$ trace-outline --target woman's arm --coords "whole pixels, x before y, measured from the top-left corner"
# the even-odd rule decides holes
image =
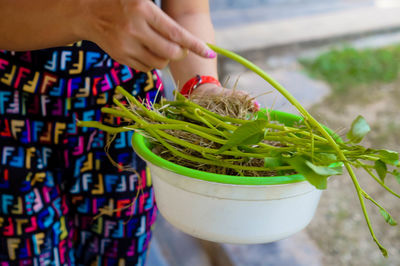
[[[70,0],[62,0],[58,1],[50,0],[0,0],[0,49],[13,50],[18,51],[33,50],[65,45],[79,41],[80,39],[78,28],[80,18],[78,10],[79,10],[80,1]]]
[[[168,15],[194,35],[208,43],[214,43],[214,29],[210,17],[208,0],[186,1],[188,0],[164,0],[162,3],[162,8]],[[217,63],[216,59],[206,59],[190,52],[184,59],[176,61],[171,61],[169,65],[173,76],[177,85],[181,88],[184,84],[184,83],[197,74],[202,75],[207,75],[212,76],[218,79],[217,67]],[[200,87],[204,87],[207,85],[203,85]]]
[[[162,0],[162,8],[168,15],[194,35],[208,43],[214,43],[214,29],[211,21],[209,9],[209,0],[203,0],[189,1],[187,0]],[[180,90],[185,83],[196,75],[212,76],[218,79],[217,64],[216,58],[210,59],[206,59],[190,52],[184,59],[171,61],[169,65],[174,79]],[[214,84],[208,84],[206,83],[199,86],[192,94],[200,94],[209,95],[222,93],[227,96],[231,94],[235,95],[237,97],[247,97],[251,99],[247,92],[240,90],[227,90]],[[257,111],[259,108],[259,104],[253,99],[254,109],[252,110]]]
[[[128,0],[124,1],[106,0],[0,0],[0,49],[14,50],[18,51],[39,49],[65,45],[81,40],[89,40],[95,42],[113,58],[119,62],[130,66],[138,70],[146,71],[152,68],[162,68],[168,64],[169,60],[176,60],[183,57],[186,49],[205,58],[215,57],[215,53],[207,47],[203,41],[188,32],[158,8],[155,4],[148,0]]]

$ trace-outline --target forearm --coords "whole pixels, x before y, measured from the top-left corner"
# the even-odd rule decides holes
[[[83,10],[79,10],[81,1],[74,0],[0,0],[0,49],[20,51],[40,49],[70,44],[80,40],[79,31],[79,22],[78,15]]]
[[[202,75],[209,75],[218,78],[217,67],[217,59],[204,59],[190,52],[187,57],[178,61],[171,61],[169,65],[171,72],[176,83],[179,87],[179,89],[183,86],[185,82],[197,74]],[[185,28],[199,38],[208,43],[214,43],[214,29],[208,12],[194,12],[192,13],[185,13],[181,15],[170,14],[170,16]]]

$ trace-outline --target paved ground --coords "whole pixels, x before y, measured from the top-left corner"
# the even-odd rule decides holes
[[[312,79],[303,73],[301,67],[297,61],[300,58],[311,58],[316,56],[335,47],[340,47],[344,45],[350,45],[357,48],[370,48],[379,47],[400,42],[400,32],[393,32],[382,34],[369,36],[349,41],[340,41],[323,45],[310,47],[304,46],[293,46],[288,48],[265,50],[255,50],[245,53],[245,57],[249,59],[268,73],[274,79],[284,86],[302,104],[307,108],[318,102],[330,93],[330,88],[324,82]],[[238,88],[248,91],[252,96],[263,95],[257,98],[260,103],[265,107],[273,107],[280,110],[292,112],[296,112],[289,102],[280,95],[265,81],[259,77],[236,63],[228,59],[220,58],[220,75],[223,81],[228,79],[227,87],[232,87],[234,83],[238,80]],[[272,93],[261,95],[269,90]]]
[[[387,31],[396,30],[400,28],[400,7],[386,8],[382,8],[375,6],[367,6],[320,14],[316,14],[276,20],[270,21],[264,21],[227,28],[217,29],[216,36],[217,44],[230,50],[243,52],[244,51],[263,49],[274,47],[280,47],[297,43],[313,43],[351,36]]]
[[[214,0],[210,2],[210,7],[213,23],[217,29],[221,29],[246,25],[259,22],[273,21],[296,18],[298,17],[329,13],[363,7],[374,6],[377,2],[373,0],[330,0],[328,1],[312,0],[235,0]]]

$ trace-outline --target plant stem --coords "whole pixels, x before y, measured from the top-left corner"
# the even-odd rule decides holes
[[[400,198],[400,195],[395,192],[387,186],[386,185],[383,181],[379,178],[369,169],[368,170],[368,166],[361,162],[357,160],[356,162],[377,182],[384,188],[389,192],[395,196],[399,198]]]
[[[200,121],[206,125],[211,129],[215,131],[218,135],[225,136],[223,137],[228,138],[228,135],[224,132],[220,130],[219,130],[210,122],[204,118],[198,113],[200,112],[196,112],[196,110],[195,109],[194,114]]]
[[[131,131],[135,129],[136,129],[135,126],[130,125],[130,126],[119,127],[115,127],[107,126],[99,122],[95,121],[78,121],[76,126],[83,127],[97,128],[99,129],[107,132],[111,134],[115,134],[123,132]]]
[[[361,188],[358,184],[358,181],[356,186],[356,183],[355,185],[357,189],[357,195],[359,199],[359,201],[361,205],[362,211],[364,215],[365,219],[367,223],[368,228],[373,239],[379,248],[383,256],[386,257],[388,256],[387,251],[380,243],[377,238],[373,230],[370,219],[367,212],[364,199],[364,195],[363,192],[366,194]]]
[[[219,150],[217,149],[207,148],[196,145],[183,140],[180,138],[175,137],[167,133],[157,129],[149,127],[149,128],[154,129],[157,134],[162,137],[183,147],[185,147],[196,151],[202,154],[217,154]],[[246,157],[261,158],[265,158],[265,155],[261,154],[253,153],[244,153],[240,151],[226,151],[221,153],[221,155],[226,155],[238,157]],[[265,170],[284,170],[291,169],[293,168],[282,167],[284,168],[276,167],[278,168],[271,169],[265,168]]]
[[[177,150],[172,146],[166,142],[163,138],[160,137],[159,132],[157,132],[151,129],[147,129],[148,132],[154,137],[165,147],[173,154],[180,157],[193,162],[204,164],[221,166],[227,168],[231,168],[237,170],[261,171],[263,171],[269,170],[269,169],[264,167],[257,167],[243,166],[231,164],[224,163],[220,161],[214,160],[216,161],[204,159],[189,155],[186,154]],[[286,168],[282,170],[287,170],[287,168]],[[276,170],[274,169],[270,169],[271,170]]]
[[[193,128],[189,125],[177,124],[151,124],[151,125],[143,127],[143,129],[150,127],[153,129],[170,130],[179,130],[186,131],[191,133],[202,137],[213,142],[221,144],[225,144],[226,140],[219,138],[215,136]]]

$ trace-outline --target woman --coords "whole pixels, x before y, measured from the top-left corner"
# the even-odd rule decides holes
[[[117,162],[133,166],[144,181],[140,182],[136,174],[118,169],[107,158],[103,148],[109,140],[104,132],[86,128],[76,128],[76,120],[100,120],[112,124],[122,123],[117,119],[102,115],[99,108],[111,104],[115,86],[120,85],[136,96],[153,100],[158,89],[163,87],[155,68],[169,66],[177,84],[186,84],[187,93],[196,84],[194,93],[217,93],[221,91],[217,78],[215,53],[206,46],[205,42],[213,42],[213,30],[208,9],[208,1],[167,0],[162,3],[162,10],[149,0],[24,0],[14,1],[0,0],[0,49],[4,49],[0,54],[0,147],[1,153],[0,176],[0,265],[117,265],[143,265],[156,212],[151,184],[146,174],[145,164],[131,151],[129,134],[120,134],[108,150]],[[135,204],[129,205],[139,194]],[[201,80],[196,75],[204,76]],[[104,214],[94,219],[100,213]]]

